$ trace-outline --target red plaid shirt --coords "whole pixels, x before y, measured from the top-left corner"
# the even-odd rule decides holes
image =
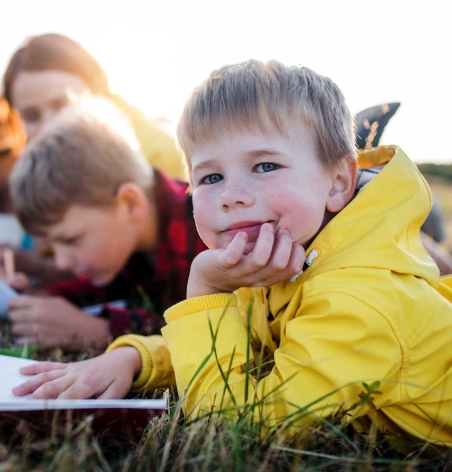
[[[187,193],[187,183],[173,180],[156,171],[154,190],[158,209],[159,227],[159,242],[157,250],[152,253],[134,253],[124,268],[109,285],[101,288],[93,286],[86,277],[60,281],[46,288],[52,295],[61,296],[80,307],[121,299],[126,301],[128,309],[118,309],[105,305],[101,315],[109,319],[111,333],[114,338],[126,333],[157,334],[164,324],[163,312],[169,307],[185,298],[190,265],[196,255],[203,251],[206,247],[198,236],[193,218],[192,198]]]

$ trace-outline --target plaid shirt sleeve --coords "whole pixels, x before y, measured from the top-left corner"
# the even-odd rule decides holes
[[[132,333],[146,335],[158,334],[165,323],[163,316],[160,314],[141,309],[134,310],[113,308],[106,305],[101,315],[109,319],[110,333],[114,339],[122,335]]]
[[[62,297],[79,307],[103,303],[109,301],[108,294],[108,290],[105,288],[92,286],[88,277],[77,277],[70,279],[63,279],[46,286],[46,290],[50,295]]]

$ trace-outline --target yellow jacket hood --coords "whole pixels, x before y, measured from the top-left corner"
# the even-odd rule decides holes
[[[422,245],[419,236],[420,228],[431,208],[431,195],[428,185],[416,167],[408,158],[401,149],[395,146],[384,146],[362,152],[359,157],[360,168],[373,167],[386,164],[379,174],[338,214],[333,218],[312,243],[306,254],[316,249],[319,254],[310,268],[310,278],[321,272],[353,267],[379,268],[423,278],[435,289],[439,281],[439,270]]]

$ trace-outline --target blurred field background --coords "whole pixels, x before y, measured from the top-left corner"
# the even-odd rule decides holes
[[[448,251],[452,253],[452,164],[445,164],[441,165],[437,164],[428,163],[417,165],[430,186],[432,192],[433,198],[437,200],[440,205],[443,218],[444,227],[447,237],[443,244],[448,250]]]

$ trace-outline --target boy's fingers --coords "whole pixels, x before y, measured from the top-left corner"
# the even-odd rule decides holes
[[[300,273],[303,268],[306,257],[306,254],[304,249],[301,245],[297,243],[293,243],[292,248],[290,259],[287,267],[290,273],[290,277],[299,273]]]
[[[64,374],[61,373],[60,377],[53,380],[49,380],[48,382],[44,383],[38,388],[30,395],[29,399],[54,399],[58,398],[61,393],[69,389],[74,382],[74,378],[71,376],[61,376]],[[57,371],[52,374],[57,374]]]
[[[263,286],[269,286],[284,281],[288,281],[293,276],[300,273],[303,267],[305,259],[305,253],[304,249],[301,245],[297,243],[293,243],[289,261],[286,268],[282,271],[276,274],[270,276],[263,282]]]
[[[8,314],[8,318],[11,323],[28,323],[29,321],[31,310],[28,308],[19,307],[21,308],[16,308],[12,310],[9,308]]]
[[[29,307],[33,305],[36,301],[37,297],[30,296],[26,295],[17,295],[19,296],[13,298],[9,303],[8,309],[12,311],[13,310],[20,308]]]
[[[22,273],[16,273],[13,278],[10,282],[10,286],[16,290],[20,290],[19,291],[27,289],[30,285],[29,277],[26,274]]]
[[[254,247],[252,251],[246,258],[246,265],[250,271],[255,270],[265,266],[268,262],[271,256],[273,249],[275,238],[273,228],[270,223],[266,223],[261,226],[260,232]]]
[[[293,247],[293,243],[287,230],[283,229],[278,231],[277,239],[274,245],[273,252],[269,264],[272,270],[285,270],[288,266],[291,256]]]
[[[116,399],[121,398],[125,395],[121,395],[121,394],[116,386],[114,382],[112,382],[107,389],[99,395],[95,397],[98,399]]]
[[[38,389],[50,382],[63,376],[65,371],[59,370],[57,371],[47,372],[42,374],[38,374],[25,382],[12,389],[14,395],[19,396],[23,396],[34,392]],[[39,396],[33,396],[33,398],[41,398],[39,395],[43,394],[46,390],[49,394],[52,393],[55,387],[52,383],[51,390],[47,389],[37,395]],[[56,398],[50,396],[48,398]]]
[[[83,382],[77,383],[77,379],[73,379],[75,380],[70,384],[68,388],[63,391],[58,395],[57,399],[62,400],[87,399],[92,398],[95,394],[95,389],[87,385]]]
[[[20,322],[21,321],[12,323],[11,328],[11,332],[14,336],[19,337],[25,337],[31,335],[33,335],[33,330],[32,326],[28,323]],[[10,321],[12,321],[11,318]]]
[[[48,372],[56,370],[61,370],[65,368],[67,364],[55,362],[38,362],[40,363],[31,364],[27,366],[20,368],[20,373],[26,375],[36,375],[41,373]]]
[[[226,268],[234,267],[241,259],[243,255],[246,245],[248,239],[246,232],[239,232],[233,239],[228,246],[225,251],[223,251],[220,257],[222,265]]]

